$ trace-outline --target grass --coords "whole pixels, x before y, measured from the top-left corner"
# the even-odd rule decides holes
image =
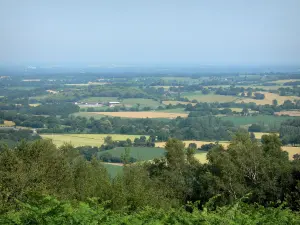
[[[141,136],[139,135],[131,135],[111,134],[52,134],[41,134],[40,136],[44,139],[51,139],[55,145],[60,146],[64,144],[65,143],[71,143],[74,147],[83,146],[101,146],[104,142],[104,138],[108,136],[111,136],[113,140],[125,140],[128,138],[132,140],[132,141],[136,138]]]
[[[79,112],[77,113],[73,113],[72,115],[76,117],[78,116],[88,118],[94,117],[96,119],[100,119],[107,116],[99,114],[95,114],[92,112]]]
[[[258,115],[256,116],[229,116],[219,117],[223,120],[233,121],[231,122],[233,122],[235,126],[240,126],[252,124],[257,123],[264,123],[264,124],[272,126],[273,125],[280,125],[280,123],[288,119],[290,119],[290,117],[286,116],[282,116],[264,115]]]
[[[139,112],[93,112],[89,114],[92,115],[100,115],[117,117],[130,118],[166,118],[173,119],[179,117],[186,117],[189,115],[186,113],[173,113],[154,111],[141,111]]]
[[[40,105],[39,103],[34,103],[36,104],[29,104],[30,107],[36,107]]]
[[[165,152],[166,151],[162,148],[148,147],[130,147],[130,156],[137,159],[139,161],[151,160],[155,158],[158,158],[164,156]],[[98,157],[99,156],[105,153],[109,153],[113,156],[117,157],[121,157],[125,152],[125,148],[121,147],[117,147],[117,148],[110,150],[105,151],[98,153]]]
[[[37,96],[29,97],[29,99],[33,99],[38,101],[41,100],[42,100],[50,96],[51,95],[39,95],[41,96]]]
[[[199,162],[203,164],[208,162],[206,155],[207,157],[207,152],[201,151],[197,151],[194,156]]]
[[[103,163],[108,173],[112,178],[118,175],[118,174],[122,174],[123,172],[123,166],[115,165],[111,164]]]
[[[197,92],[189,92],[183,93],[183,95],[182,96],[187,98],[190,100],[196,100],[199,102],[232,102],[238,99],[237,98],[236,96],[229,96],[213,94],[203,95],[202,92],[195,91]]]
[[[188,114],[188,112],[184,110],[186,109],[184,108],[176,108],[172,109],[168,109],[158,110],[155,112],[159,112],[174,113],[184,113]]]
[[[79,101],[88,102],[106,102],[115,101],[119,101],[117,97],[87,97],[89,98],[85,98]]]
[[[138,98],[127,98],[122,100],[122,104],[126,105],[137,106],[135,105],[140,104],[140,107],[147,107],[156,108],[161,105],[159,102],[152,99]]]

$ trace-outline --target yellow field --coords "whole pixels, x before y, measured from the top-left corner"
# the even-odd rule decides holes
[[[36,107],[40,105],[41,104],[38,103],[34,104],[29,104],[30,107]]]
[[[186,117],[189,115],[186,113],[174,113],[160,112],[147,111],[143,112],[94,112],[90,114],[100,115],[104,115],[116,117],[135,118],[166,118],[173,119],[179,117]]]
[[[4,120],[4,123],[2,124],[0,124],[0,126],[5,127],[3,126],[8,127],[15,126],[15,123],[12,121]]]
[[[253,132],[255,136],[256,139],[262,139],[260,138],[264,135],[270,135],[271,133],[257,132]],[[278,135],[280,134],[276,133],[274,134]]]
[[[296,116],[300,116],[300,111],[295,111],[297,110],[293,111],[284,111],[274,113],[277,115],[283,115]]]
[[[189,147],[187,146],[191,143],[195,143],[197,146],[197,148],[199,148],[203,145],[205,144],[216,143],[212,141],[196,141],[190,140],[188,141],[182,141],[184,142],[186,147]],[[164,148],[165,147],[165,143],[167,142],[156,142],[155,145],[155,147],[160,147]],[[226,148],[229,144],[229,142],[225,141],[221,141],[218,143],[222,145]]]
[[[140,135],[131,135],[111,134],[52,134],[41,134],[40,136],[44,139],[51,139],[55,145],[60,146],[64,144],[65,143],[71,143],[74,147],[83,146],[101,146],[104,142],[104,138],[108,136],[111,136],[113,140],[125,140],[128,138],[134,141],[135,138],[140,137]]]
[[[207,153],[196,153],[194,156],[199,162],[203,164],[208,162],[207,158],[206,157]]]
[[[256,99],[246,98],[240,99],[236,102],[242,102],[246,103],[253,102],[259,105],[263,105],[267,104],[272,105],[272,101],[275,99],[277,100],[279,105],[283,104],[285,100],[292,100],[290,101],[296,100],[300,100],[300,97],[294,96],[281,96],[277,94],[268,92],[259,92],[257,93],[261,93],[265,95],[265,99],[260,100]]]
[[[298,154],[300,154],[300,147],[284,146],[282,148],[283,150],[288,152],[289,154],[289,159],[292,160],[293,160],[293,155]]]
[[[182,105],[192,104],[193,106],[197,104],[195,103],[188,102],[178,101],[163,101],[162,103],[166,105],[172,104],[170,105],[184,104]]]

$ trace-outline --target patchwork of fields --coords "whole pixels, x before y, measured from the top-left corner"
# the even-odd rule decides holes
[[[196,100],[199,102],[233,102],[237,100],[239,98],[235,96],[227,96],[223,95],[211,94],[203,95],[202,92],[195,91],[197,92],[191,92],[183,93],[183,95],[182,96],[187,98],[191,101],[192,100]]]

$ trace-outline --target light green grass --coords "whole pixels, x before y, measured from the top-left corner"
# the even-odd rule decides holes
[[[65,143],[71,143],[74,147],[83,146],[101,146],[104,142],[104,138],[108,136],[111,136],[113,140],[125,140],[128,138],[132,140],[132,141],[136,138],[142,136],[140,135],[132,135],[112,134],[52,134],[41,134],[40,136],[44,139],[51,139],[55,145],[60,146],[64,144]]]
[[[192,100],[196,100],[199,102],[232,102],[238,99],[238,97],[234,96],[229,96],[213,94],[203,95],[202,92],[195,91],[197,92],[189,92],[183,93],[183,95],[182,96],[187,98],[191,101]]]
[[[161,105],[159,102],[152,99],[138,98],[126,98],[121,101],[122,104],[136,106],[138,104],[140,104],[140,107],[147,107],[156,108]]]
[[[88,118],[94,117],[96,119],[100,119],[104,117],[106,117],[106,115],[97,114],[90,112],[80,112],[76,113],[70,114],[76,117],[78,116]]]
[[[207,157],[207,152],[201,151],[197,151],[194,156],[199,162],[203,164],[208,162]]]
[[[106,102],[115,101],[119,101],[117,97],[87,97],[89,98],[85,98],[79,101],[86,102]]]
[[[166,151],[162,148],[150,147],[130,147],[130,156],[138,160],[139,161],[151,160],[155,158],[158,158],[164,156],[165,152]],[[98,153],[98,157],[99,156],[105,153],[109,153],[113,156],[117,157],[121,157],[125,152],[125,148],[121,147],[118,147],[114,149],[101,152]]]
[[[109,175],[113,178],[118,175],[123,173],[123,166],[108,164],[104,163],[104,167],[105,167]]]
[[[188,114],[190,112],[185,111],[185,108],[176,108],[172,109],[167,109],[161,110],[157,110],[155,111],[160,112],[175,113],[184,113]]]
[[[15,86],[11,87],[7,87],[6,89],[13,90],[32,90],[37,88],[39,87],[29,86]]]

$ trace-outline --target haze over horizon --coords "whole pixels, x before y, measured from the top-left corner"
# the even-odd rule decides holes
[[[36,0],[23,1],[11,0],[0,0],[0,64],[11,63],[54,63],[69,63],[76,62],[88,65],[97,65],[113,63],[118,64],[171,64],[175,63],[209,65],[300,65],[300,13],[300,0],[267,0],[263,1],[255,0],[251,1],[235,0],[223,1],[219,0],[207,1],[199,0],[175,1],[140,1],[136,0],[122,1],[113,0],[61,1],[55,0],[44,2]]]

